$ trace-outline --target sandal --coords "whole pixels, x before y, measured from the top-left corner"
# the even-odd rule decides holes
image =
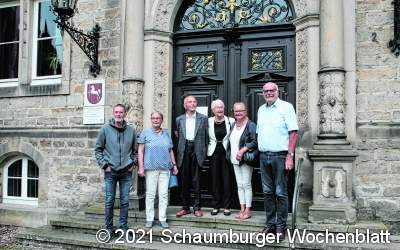
[[[241,217],[240,218],[241,220],[245,220],[251,218],[251,213],[243,213]]]
[[[241,219],[243,213],[241,210],[239,213],[235,215],[236,220],[237,219]]]

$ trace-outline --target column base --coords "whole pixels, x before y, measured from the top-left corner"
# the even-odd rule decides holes
[[[357,151],[353,149],[351,144],[346,141],[344,137],[322,135],[317,143],[315,143],[313,149],[308,151],[308,155],[313,164],[313,204],[309,209],[309,221],[315,223],[333,223],[350,224],[356,222],[356,214],[355,205],[353,201],[353,170],[355,158],[357,157]]]
[[[314,223],[337,224],[351,224],[355,223],[356,219],[356,212],[355,208],[350,205],[329,205],[325,204],[323,205],[312,205],[309,209],[309,216],[308,218],[310,222]]]
[[[321,134],[319,135],[318,136],[318,141],[314,144],[313,148],[316,149],[325,149],[323,150],[331,149],[335,149],[339,150],[350,149],[352,148],[352,146],[346,139],[346,135],[342,134]]]

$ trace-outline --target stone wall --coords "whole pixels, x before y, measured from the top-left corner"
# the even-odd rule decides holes
[[[61,93],[58,90],[60,86],[34,87],[41,90],[39,96],[33,92],[23,96],[0,97],[0,150],[0,158],[10,150],[19,150],[21,144],[29,145],[42,155],[45,160],[41,163],[36,162],[40,170],[39,207],[64,210],[76,210],[98,199],[101,193],[103,180],[101,171],[97,166],[94,156],[94,149],[95,139],[100,126],[90,127],[82,124],[84,88],[84,80],[94,78],[89,73],[90,61],[76,43],[71,40],[65,31],[64,49],[68,51],[64,55],[69,58],[64,58],[66,62],[63,66],[63,82],[62,89],[69,90]],[[101,71],[97,79],[105,79],[106,85],[106,121],[112,114],[112,105],[123,101],[122,94],[122,86],[120,78],[120,49],[121,39],[120,28],[121,24],[120,5],[121,0],[79,0],[78,5],[79,14],[73,18],[74,24],[85,32],[90,31],[94,24],[98,23],[101,28],[99,48],[99,60]]]
[[[358,0],[356,9],[357,69],[357,131],[358,139],[355,145],[359,151],[359,156],[356,163],[355,176],[355,194],[357,198],[358,215],[360,219],[374,219],[381,220],[392,226],[392,230],[400,230],[400,124],[400,102],[399,59],[394,56],[387,47],[388,41],[393,38],[393,6],[389,0]]]
[[[0,131],[0,135],[3,139],[0,144],[0,154],[4,160],[8,155],[17,152],[31,157],[37,164],[39,168],[39,207],[52,209],[67,210],[76,210],[95,202],[102,195],[102,183],[103,175],[100,168],[98,168],[94,157],[93,150],[97,133],[97,129],[87,129],[71,130],[55,129],[51,131],[38,129],[27,132],[21,131],[14,131],[12,135],[4,131]],[[37,160],[35,153],[40,154],[42,160]],[[29,145],[25,148],[23,145]]]

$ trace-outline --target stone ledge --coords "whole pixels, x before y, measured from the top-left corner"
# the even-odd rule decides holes
[[[42,208],[25,206],[23,209],[19,206],[14,206],[10,205],[0,204],[0,224],[12,225],[26,227],[37,227],[47,225],[48,213]]]
[[[30,127],[24,128],[0,128],[0,138],[11,137],[19,137],[40,138],[64,138],[75,139],[79,138],[80,139],[84,138],[95,139],[97,136],[101,126],[90,126],[86,127],[52,127],[28,128]]]
[[[373,123],[369,124],[357,124],[357,132],[358,136],[362,139],[387,139],[400,138],[400,123]]]

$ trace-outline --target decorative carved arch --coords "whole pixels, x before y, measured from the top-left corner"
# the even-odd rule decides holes
[[[185,1],[183,0],[155,0],[152,5],[151,9],[149,11],[148,21],[145,28],[147,30],[154,30],[168,32],[173,32],[174,25],[177,14],[181,6]],[[308,7],[308,1],[302,0],[292,0],[291,6],[292,6],[293,13],[296,13],[296,17],[300,17],[304,15]]]

